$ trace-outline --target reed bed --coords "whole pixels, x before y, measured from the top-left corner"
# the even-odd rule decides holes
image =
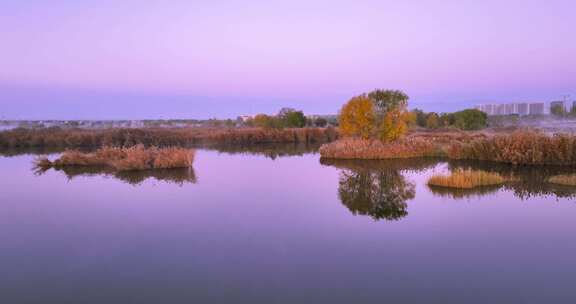
[[[68,129],[54,128],[32,129],[18,129],[0,132],[0,148],[16,148],[49,147],[70,148],[111,146],[126,147],[142,144],[146,146],[186,146],[194,144],[242,144],[279,143],[324,143],[332,141],[338,138],[338,131],[330,126],[326,128],[297,128],[275,129],[253,128],[224,129],[210,128],[140,128],[136,129],[124,128],[98,129]]]
[[[464,189],[469,189],[477,187],[501,185],[507,181],[505,178],[498,174],[484,171],[466,170],[459,169],[453,172],[449,175],[435,175],[430,178],[427,185],[442,187]]]
[[[460,142],[453,142],[447,150],[447,156],[452,159],[465,159],[484,160],[507,163],[518,165],[557,165],[572,166],[576,165],[576,136],[565,134],[556,134],[551,136],[535,131],[520,131],[505,135],[498,135],[466,143]]]
[[[553,176],[548,179],[548,182],[553,184],[569,186],[576,186],[576,174],[567,174],[565,175],[559,175]]]
[[[384,143],[378,140],[366,140],[354,138],[346,138],[322,146],[319,151],[323,158],[348,159],[382,159],[405,158],[428,157],[436,157],[444,155],[438,145],[431,141],[423,139],[410,137],[402,140],[391,143]]]
[[[35,165],[39,168],[59,168],[71,166],[91,166],[110,167],[117,171],[142,170],[160,169],[183,168],[191,167],[194,159],[195,151],[191,149],[172,147],[164,148],[150,147],[146,148],[142,144],[127,148],[111,147],[104,147],[99,149],[94,152],[86,153],[75,150],[67,150],[58,159],[51,161],[45,157],[41,157],[35,161]]]

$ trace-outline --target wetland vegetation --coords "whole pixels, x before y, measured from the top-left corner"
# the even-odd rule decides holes
[[[144,170],[184,168],[188,168],[192,166],[195,154],[195,150],[191,149],[172,147],[161,148],[153,147],[145,147],[141,144],[127,148],[111,147],[102,147],[93,152],[83,152],[76,150],[67,150],[61,154],[58,158],[52,161],[45,157],[40,157],[36,159],[35,166],[42,169],[70,167],[107,167],[117,171]]]

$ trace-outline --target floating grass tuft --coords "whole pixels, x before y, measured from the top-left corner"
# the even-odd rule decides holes
[[[507,180],[499,174],[482,171],[466,170],[457,170],[448,175],[434,175],[429,179],[428,184],[434,186],[454,188],[467,189],[483,186],[490,186],[504,184]]]

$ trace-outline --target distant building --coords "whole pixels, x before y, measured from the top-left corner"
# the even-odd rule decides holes
[[[529,107],[527,103],[518,103],[517,106],[517,114],[523,116],[529,115]]]
[[[506,104],[485,104],[476,106],[476,110],[477,109],[485,113],[490,116],[503,115],[519,115],[523,116],[530,115],[542,115],[547,113],[545,107],[545,103],[508,103]]]
[[[476,109],[477,109],[487,114],[488,115],[496,115],[495,112],[495,105],[491,104],[485,104],[477,106],[476,105]]]
[[[496,107],[495,115],[506,115],[506,105],[504,104],[497,104]]]
[[[529,104],[529,114],[532,115],[544,115],[545,113],[545,108],[544,103],[533,103]]]
[[[506,104],[505,107],[505,114],[507,115],[518,114],[517,111],[517,104]]]

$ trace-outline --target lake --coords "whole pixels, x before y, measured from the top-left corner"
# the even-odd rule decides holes
[[[124,174],[81,168],[58,171],[35,172],[32,167],[34,155],[16,153],[0,157],[0,238],[0,303],[574,303],[576,299],[576,241],[576,207],[573,189],[544,185],[542,181],[549,175],[567,168],[516,168],[487,163],[449,162],[429,159],[388,161],[322,161],[314,149],[279,150],[263,148],[244,152],[240,149],[198,150],[193,169]],[[471,191],[452,191],[426,186],[428,176],[461,167],[484,168],[521,177],[514,184]]]

